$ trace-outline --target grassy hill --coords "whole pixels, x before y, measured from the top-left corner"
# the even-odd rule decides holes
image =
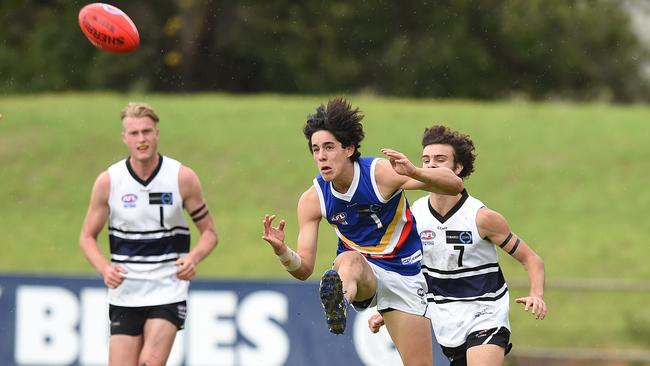
[[[295,247],[296,227],[295,211],[297,199],[317,173],[301,131],[306,116],[328,97],[285,96],[60,94],[52,95],[0,97],[0,199],[2,203],[0,271],[78,274],[94,274],[78,247],[78,236],[94,178],[111,163],[127,155],[120,138],[119,110],[131,99],[151,103],[161,116],[161,152],[182,161],[198,173],[220,234],[220,246],[199,268],[200,277],[289,279],[262,238],[261,221],[264,213],[275,213],[287,219],[287,242]],[[365,113],[366,138],[361,147],[362,154],[379,156],[381,146],[403,151],[418,165],[421,148],[419,142],[424,128],[440,122],[472,135],[478,151],[475,174],[466,182],[469,192],[507,217],[513,230],[525,239],[545,259],[548,281],[564,278],[611,278],[637,280],[650,280],[650,268],[647,264],[647,235],[650,231],[647,212],[650,207],[649,173],[650,107],[636,106],[506,103],[390,99],[360,96],[349,99]],[[550,311],[546,321],[535,322],[518,309],[512,314],[515,344],[530,346],[563,346],[648,348],[650,344],[650,314],[644,310],[648,294],[610,293],[579,293],[551,289],[546,293]],[[335,237],[330,227],[322,225],[316,272],[321,274],[330,264],[335,252]],[[500,255],[507,278],[526,278],[521,266],[506,255]],[[424,193],[410,192],[411,203]],[[107,234],[101,234],[103,248],[107,248]],[[512,298],[526,291],[513,290]]]

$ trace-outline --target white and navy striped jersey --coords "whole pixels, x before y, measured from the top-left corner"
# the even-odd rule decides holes
[[[338,237],[337,255],[345,251],[355,251],[361,253],[371,262],[387,270],[408,276],[418,275],[420,271],[420,262],[422,254],[422,246],[416,230],[416,225],[407,200],[401,188],[388,199],[382,197],[375,179],[375,169],[378,158],[362,157],[354,163],[354,177],[351,185],[346,193],[337,192],[331,184],[318,175],[313,182],[318,194],[322,215],[333,226]]]
[[[508,318],[509,300],[507,285],[498,262],[496,245],[480,237],[476,222],[476,216],[483,203],[463,191],[460,200],[445,216],[439,214],[431,207],[428,195],[419,199],[413,204],[412,210],[417,222],[417,228],[423,244],[422,270],[427,280],[428,290],[429,312],[437,341],[445,347],[455,347],[464,343],[468,334],[474,331],[502,326],[510,329]]]
[[[108,230],[112,262],[125,268],[128,272],[122,284],[115,289],[109,289],[109,304],[132,307],[166,304],[186,300],[189,282],[177,279],[175,261],[189,252],[190,244],[190,234],[188,226],[183,216],[183,202],[179,189],[179,172],[181,164],[177,161],[168,157],[160,156],[157,168],[146,181],[141,180],[133,171],[127,159],[118,162],[109,167],[110,187],[109,205],[110,209]]]

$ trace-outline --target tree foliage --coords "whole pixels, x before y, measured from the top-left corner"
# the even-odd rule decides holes
[[[176,0],[112,2],[131,16],[141,32],[141,48],[128,55],[108,54],[95,49],[85,40],[77,24],[77,12],[87,2],[69,1],[3,0],[0,7],[0,43],[0,90],[11,92],[101,89],[186,92],[199,91],[317,93],[350,92],[370,92],[388,95],[493,99],[520,96],[534,99],[561,98],[584,100],[596,98],[617,101],[650,100],[648,80],[642,76],[642,68],[649,55],[631,29],[629,18],[619,2],[611,0],[494,0],[378,1],[312,0],[298,2],[287,0],[264,1],[254,0]]]

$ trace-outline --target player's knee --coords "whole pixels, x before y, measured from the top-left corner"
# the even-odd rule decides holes
[[[155,358],[148,357],[144,357],[139,360],[138,365],[139,366],[165,366],[166,362],[166,360],[162,360]]]
[[[143,360],[138,363],[138,366],[163,366],[166,364],[163,362],[154,362]]]
[[[365,260],[362,255],[354,251],[347,251],[338,255],[334,264],[335,270],[344,266],[355,266],[365,264]]]

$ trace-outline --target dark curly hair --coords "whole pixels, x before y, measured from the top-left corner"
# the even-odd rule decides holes
[[[443,144],[452,146],[454,153],[454,164],[458,163],[462,164],[463,168],[461,172],[457,175],[463,179],[469,177],[474,170],[474,162],[476,157],[475,148],[473,142],[469,136],[453,130],[445,126],[439,125],[435,125],[430,128],[425,129],[422,139],[422,148],[434,144]]]
[[[314,133],[321,130],[325,130],[333,134],[343,147],[354,146],[356,150],[349,160],[355,161],[359,159],[360,155],[359,149],[361,145],[360,144],[364,137],[363,127],[361,123],[363,116],[358,108],[354,108],[344,98],[336,98],[328,100],[327,107],[321,104],[316,110],[316,113],[308,115],[306,123],[303,128],[303,132],[308,141],[308,149],[312,152],[311,138]]]

